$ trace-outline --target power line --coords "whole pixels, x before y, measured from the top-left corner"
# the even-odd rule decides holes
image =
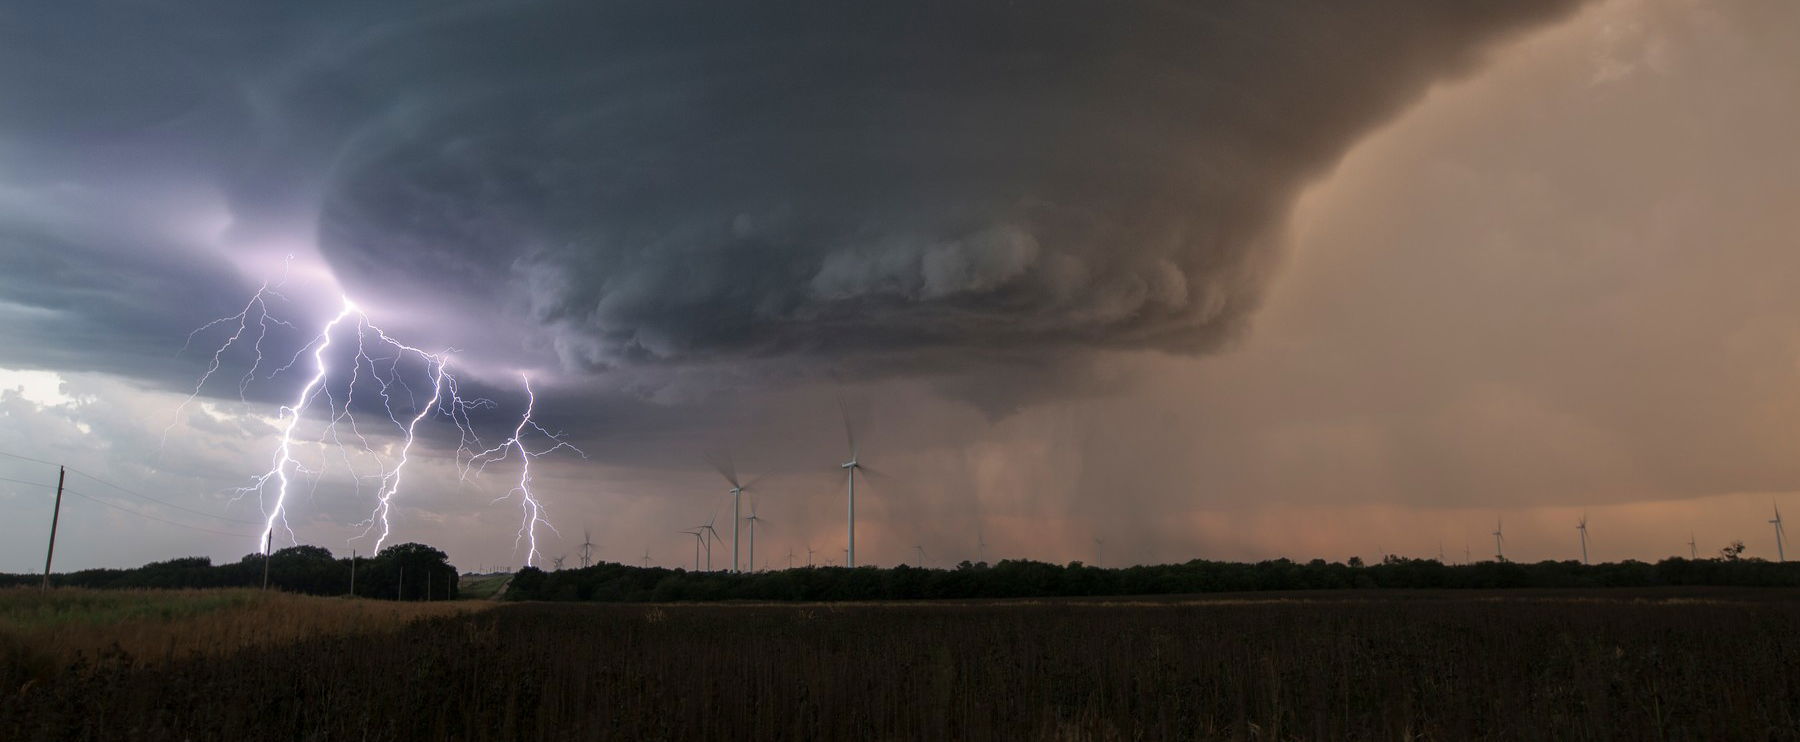
[[[65,490],[65,492],[132,515],[186,529],[219,535],[241,538],[250,538],[253,534],[232,533],[203,528],[160,518],[127,508],[108,501],[72,490]]]
[[[189,513],[233,523],[252,525],[263,525],[263,521],[255,521],[243,520],[195,510],[127,489],[76,469],[70,468],[70,472],[90,479],[94,481],[130,495]]]
[[[73,467],[64,466],[68,472],[84,477],[123,493],[164,506],[196,515],[232,523],[251,525],[263,525],[263,521],[243,520],[192,509],[129,489]],[[59,466],[54,463],[26,456],[0,451],[0,455],[52,466]],[[18,481],[20,480],[0,479],[0,481]]]

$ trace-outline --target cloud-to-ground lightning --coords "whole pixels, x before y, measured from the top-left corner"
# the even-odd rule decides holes
[[[503,499],[518,495],[522,511],[522,521],[515,543],[515,551],[521,542],[527,543],[526,565],[531,567],[539,556],[535,530],[539,523],[555,531],[554,526],[548,521],[545,510],[531,489],[532,479],[530,465],[533,459],[566,447],[585,457],[584,452],[538,424],[533,418],[535,407],[535,396],[528,377],[521,375],[527,397],[527,406],[510,439],[477,454],[470,460],[475,472],[479,472],[487,463],[508,458],[515,450],[520,460],[520,477],[518,483]],[[535,451],[527,447],[524,441],[528,428],[544,437],[552,444],[547,448]]]
[[[269,467],[236,491],[239,499],[255,494],[265,518],[257,549],[273,549],[273,536],[278,530],[297,543],[288,519],[295,477],[312,474],[315,488],[326,467],[321,463],[316,469],[303,464],[296,447],[318,445],[322,458],[337,449],[358,493],[365,478],[378,481],[376,501],[358,539],[373,535],[377,552],[393,532],[393,504],[401,488],[421,423],[432,417],[446,417],[459,431],[455,457],[463,481],[468,481],[489,463],[519,455],[519,483],[498,500],[519,496],[525,516],[514,545],[527,544],[527,565],[538,559],[535,529],[540,523],[551,528],[543,505],[532,489],[531,460],[563,448],[581,451],[532,420],[536,396],[526,379],[527,408],[509,439],[494,447],[485,447],[469,414],[472,410],[496,406],[491,400],[462,398],[456,377],[448,370],[451,349],[436,354],[399,341],[371,322],[368,315],[346,296],[339,311],[283,366],[267,376],[272,379],[310,359],[310,374],[291,402],[280,405],[276,426],[279,437]],[[193,334],[222,325],[236,325],[232,334],[215,350],[193,393],[177,408],[177,414],[196,398],[222,363],[225,352],[245,339],[255,325],[252,365],[240,382],[240,400],[264,359],[262,343],[273,324],[292,329],[294,325],[271,316],[266,299],[279,296],[266,282],[239,313],[208,322]],[[395,442],[384,457],[356,421],[356,389],[373,383]],[[301,420],[311,414],[324,424],[316,440],[300,441]],[[373,458],[378,473],[359,474],[352,456]],[[539,450],[530,449],[524,439],[535,432],[553,443]],[[421,382],[430,392],[422,404],[413,383]],[[349,429],[349,436],[339,435],[340,424]],[[323,399],[324,410],[314,411]]]

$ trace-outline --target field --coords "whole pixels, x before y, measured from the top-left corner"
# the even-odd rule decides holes
[[[512,604],[433,617],[388,617],[379,631],[337,632],[148,662],[116,654],[84,659],[7,692],[0,710],[0,738],[9,739],[1199,739],[1800,739],[1800,595],[1792,591],[1735,589],[1595,591],[1321,592],[1154,600],[680,605]]]

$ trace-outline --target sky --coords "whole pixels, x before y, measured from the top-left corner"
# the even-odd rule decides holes
[[[383,474],[408,455],[386,542],[430,542],[467,570],[524,564],[517,457],[470,468],[467,453],[505,442],[535,391],[533,450],[570,443],[532,461],[540,563],[575,554],[589,532],[601,560],[692,566],[691,528],[715,518],[714,567],[730,561],[730,493],[710,461],[728,453],[758,512],[757,567],[844,560],[846,419],[868,476],[857,483],[858,561],[873,564],[1011,557],[1118,564],[1210,559],[1492,558],[1500,522],[1508,559],[1576,559],[1584,513],[1596,561],[1714,552],[1734,539],[1773,559],[1772,507],[1800,512],[1800,290],[1797,6],[1763,2],[1172,3],[796,2],[733,5],[677,2],[321,3],[296,16],[234,3],[56,4],[0,12],[0,352],[0,572],[40,570],[58,464],[71,468],[58,539],[58,569],[129,565],[194,554],[232,561],[259,548],[269,492],[239,492],[268,469],[291,422],[294,484],[276,540],[367,553]],[[395,340],[445,357],[465,397],[491,399],[464,422],[427,414],[410,449],[365,376],[349,408],[358,423],[350,449],[324,445],[335,412],[286,410],[308,382],[305,353],[348,298]],[[213,357],[261,286],[271,322],[259,366],[247,341]],[[388,372],[408,384],[396,421],[416,411],[431,370],[413,356]],[[325,390],[349,391],[349,356],[329,353]]]

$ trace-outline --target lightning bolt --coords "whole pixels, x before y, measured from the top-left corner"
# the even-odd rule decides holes
[[[487,448],[471,419],[470,411],[498,406],[490,399],[461,397],[458,381],[448,368],[453,348],[437,354],[399,341],[377,325],[347,296],[340,310],[283,366],[268,375],[269,380],[301,365],[309,355],[311,373],[292,401],[280,406],[277,424],[280,435],[267,469],[236,490],[233,501],[255,495],[266,518],[256,548],[273,549],[273,537],[278,530],[294,543],[298,541],[288,521],[296,479],[309,475],[316,491],[331,449],[336,449],[358,495],[364,480],[377,480],[375,503],[357,538],[373,536],[377,553],[393,531],[393,512],[421,424],[434,417],[445,417],[460,433],[454,456],[462,482],[472,481],[491,463],[518,455],[521,475],[516,486],[494,501],[519,497],[524,517],[514,543],[515,551],[525,544],[529,566],[538,559],[536,528],[540,524],[555,530],[533,489],[530,465],[537,458],[564,448],[586,455],[533,420],[536,399],[528,378],[523,377],[528,405],[509,439]],[[180,412],[195,400],[222,364],[225,352],[246,341],[254,351],[254,361],[239,382],[240,401],[264,359],[262,343],[271,325],[294,327],[269,313],[268,298],[283,298],[266,281],[237,314],[215,319],[190,333],[185,350],[202,331],[226,325],[234,329],[215,351],[191,394],[181,403],[164,437],[180,422]],[[356,389],[373,384],[381,399],[380,405],[395,442],[385,457],[356,420]],[[301,419],[322,405],[316,416],[324,422],[316,440],[299,441]],[[421,381],[420,367],[431,392],[422,405],[408,377]],[[316,446],[322,451],[316,467],[304,463],[297,450]],[[355,344],[346,364],[334,359],[334,346]],[[373,458],[377,473],[358,473],[355,458]],[[534,449],[525,440],[538,435],[551,442]],[[406,414],[395,412],[398,397]]]
[[[541,524],[555,532],[554,525],[547,519],[545,509],[532,491],[531,462],[537,458],[565,448],[585,457],[585,452],[564,440],[560,434],[550,432],[534,421],[535,397],[528,376],[520,374],[527,396],[527,406],[510,438],[493,447],[476,454],[465,468],[465,479],[471,469],[478,475],[489,462],[504,460],[516,453],[520,459],[519,480],[515,487],[495,502],[518,496],[522,512],[521,524],[515,540],[515,552],[522,544],[526,544],[526,566],[532,566],[540,556],[537,549],[536,528]],[[551,443],[548,447],[533,451],[525,443],[525,437],[533,431]]]

